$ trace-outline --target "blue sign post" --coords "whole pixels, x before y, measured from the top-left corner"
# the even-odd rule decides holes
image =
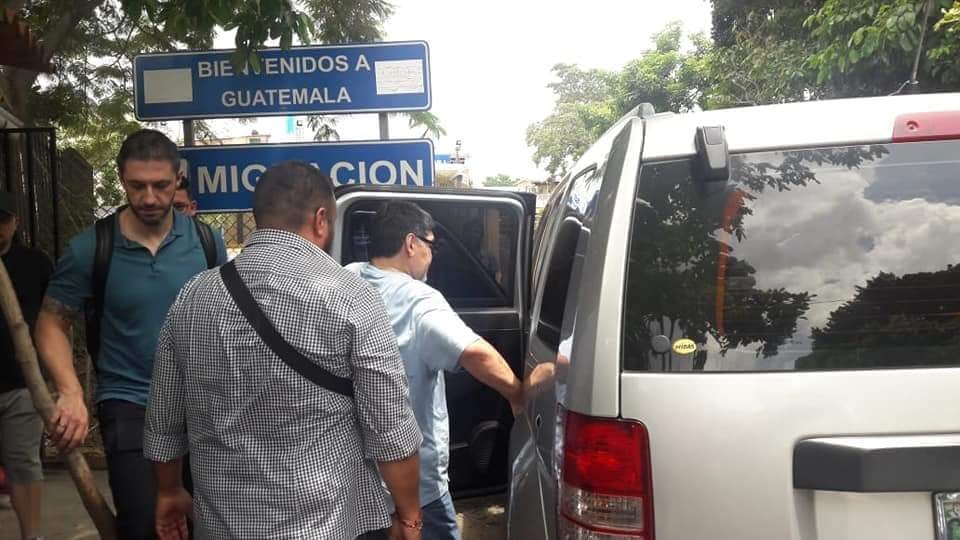
[[[200,212],[224,212],[249,211],[252,207],[252,196],[257,180],[269,166],[287,160],[301,160],[312,164],[333,179],[335,184],[405,185],[415,187],[433,186],[434,174],[433,146],[431,140],[411,140],[253,145],[200,146],[180,148],[181,167],[185,172]]]
[[[248,68],[246,72],[235,72],[231,60],[232,50],[224,50],[138,55],[134,60],[135,115],[139,120],[148,121],[211,118],[429,110],[431,103],[431,88],[428,47],[424,41],[410,42],[390,42],[261,50],[259,71]]]

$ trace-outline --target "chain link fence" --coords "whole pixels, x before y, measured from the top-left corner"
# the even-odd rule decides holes
[[[245,241],[255,231],[255,222],[252,212],[237,212],[235,213],[213,213],[197,214],[198,218],[205,222],[215,229],[219,229],[225,241],[228,259],[235,257],[240,251]]]

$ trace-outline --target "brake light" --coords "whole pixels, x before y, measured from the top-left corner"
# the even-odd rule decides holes
[[[562,539],[607,539],[654,540],[653,499],[648,433],[640,422],[587,416],[566,410],[564,423],[559,526]]]
[[[944,111],[938,112],[916,113],[901,115],[896,118],[893,135],[893,142],[909,142],[960,139],[960,111]]]

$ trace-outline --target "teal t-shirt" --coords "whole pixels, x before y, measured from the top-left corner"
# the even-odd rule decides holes
[[[98,374],[96,402],[115,399],[146,406],[159,331],[169,309],[183,285],[191,278],[208,267],[196,227],[190,218],[174,211],[174,225],[155,255],[143,246],[124,237],[116,226],[101,323],[101,340],[99,357],[96,361]],[[82,313],[84,305],[92,296],[92,276],[95,247],[95,230],[91,226],[72,239],[57,265],[46,292],[48,296]],[[219,264],[226,262],[226,252],[222,235],[214,232]]]

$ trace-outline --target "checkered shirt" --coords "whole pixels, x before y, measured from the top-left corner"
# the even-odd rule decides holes
[[[324,389],[292,370],[269,349],[234,304],[216,269],[204,272],[185,285],[170,310],[159,337],[146,420],[144,455],[151,460],[165,463],[189,453],[194,482],[194,510],[197,538],[273,539],[353,539],[366,532],[387,527],[392,509],[374,462],[401,460],[415,453],[422,441],[410,404],[407,382],[393,333],[379,294],[358,276],[344,270],[324,252],[295,234],[268,229],[255,232],[236,261],[237,271],[268,318],[290,344],[331,373],[353,379],[354,400]]]

